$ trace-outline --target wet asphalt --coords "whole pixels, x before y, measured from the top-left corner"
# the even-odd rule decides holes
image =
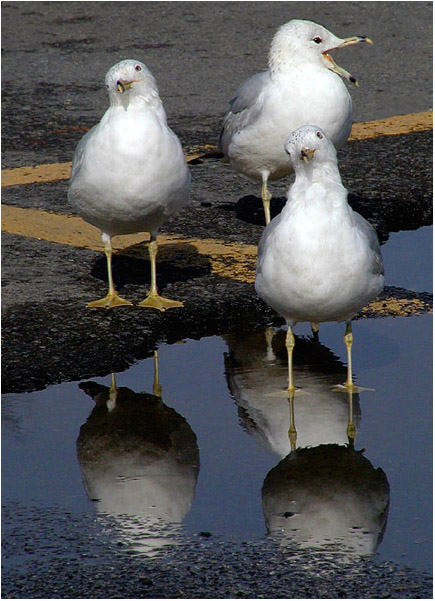
[[[235,599],[240,598],[263,599],[321,599],[326,598],[377,599],[432,598],[432,580],[429,575],[391,563],[377,564],[368,557],[347,563],[338,555],[327,556],[290,550],[285,554],[278,550],[272,539],[248,543],[216,537],[207,532],[199,533],[189,546],[177,545],[165,552],[165,561],[147,560],[101,533],[94,519],[80,520],[73,515],[63,515],[52,509],[31,516],[23,506],[17,505],[9,508],[19,515],[19,520],[31,525],[29,530],[19,530],[13,540],[5,543],[6,553],[15,551],[24,566],[2,575],[3,598],[48,598],[52,599],[77,598],[174,598]],[[58,531],[60,522],[63,529],[56,539],[56,547],[41,554],[36,551],[44,548],[44,537],[53,540],[53,533]]]
[[[212,272],[207,260],[186,268],[169,260],[158,263],[158,284],[165,295],[183,301],[184,307],[178,311],[148,312],[134,306],[112,311],[85,309],[85,302],[104,295],[107,285],[105,257],[101,253],[3,233],[3,386],[6,393],[45,388],[49,384],[103,375],[111,371],[123,371],[136,360],[148,357],[158,343],[244,330],[284,322],[256,296],[253,285],[225,278]],[[352,205],[374,224],[382,241],[388,240],[388,233],[431,224],[431,165],[428,159],[432,144],[430,132],[351,143],[342,154],[343,171],[351,174],[356,164],[364,175],[356,175],[351,194]],[[242,192],[222,197],[218,189],[209,190],[224,179],[229,191],[241,186],[239,177],[219,162],[204,162],[191,168],[195,181],[201,184],[202,199],[195,202],[193,207],[162,228],[162,232],[181,233],[187,236],[210,237],[229,241],[256,244],[261,236],[262,206],[259,198]],[[114,277],[120,293],[134,302],[143,300],[149,283],[149,261],[119,254],[113,259]],[[3,195],[22,206],[36,206],[52,210],[54,204],[39,190],[25,198],[23,188],[39,188],[37,184],[9,190]],[[382,297],[417,298],[423,301],[426,310],[430,310],[433,298],[424,291],[414,292],[388,287]],[[56,189],[58,206],[54,210],[61,211],[60,190],[66,195],[67,182],[38,185],[43,190]],[[397,174],[391,178],[388,171],[379,175],[377,166],[393,163],[398,166]],[[284,202],[284,196],[273,200],[272,211],[278,211]],[[412,169],[414,178],[403,177]]]
[[[351,91],[354,102],[354,121],[367,121],[431,108],[432,42],[432,2],[363,3],[285,2],[85,2],[6,2],[2,4],[2,168],[70,161],[77,141],[99,119],[107,107],[103,76],[109,67],[124,57],[144,60],[157,79],[170,124],[186,148],[216,144],[223,115],[234,88],[247,76],[265,67],[269,43],[277,27],[290,18],[308,18],[320,22],[338,35],[369,35],[375,42],[375,46],[348,49],[335,59],[359,79],[360,88]],[[67,380],[78,380],[122,371],[137,360],[148,357],[160,342],[170,342],[282,323],[281,319],[256,297],[253,285],[214,274],[206,260],[184,266],[167,261],[158,263],[158,285],[165,295],[184,301],[183,309],[160,313],[127,307],[115,311],[85,310],[85,303],[106,292],[105,258],[100,253],[6,233],[2,235],[3,392],[26,392]],[[339,572],[320,580],[295,569],[294,581],[268,548],[205,544],[200,540],[201,554],[187,549],[183,560],[173,557],[173,569],[150,575],[142,565],[131,563],[131,578],[119,578],[125,571],[125,552],[118,549],[111,557],[110,577],[93,561],[88,561],[87,576],[75,568],[81,553],[63,563],[57,560],[29,562],[27,576],[3,577],[4,592],[13,597],[114,597],[364,597],[425,597],[431,584],[415,574],[362,562],[360,571],[342,585]],[[374,224],[383,243],[391,232],[432,224],[432,131],[349,142],[339,153],[339,164],[352,206]],[[197,160],[190,166],[193,182],[191,207],[162,227],[162,232],[257,245],[263,228],[258,186],[239,175],[215,157]],[[69,214],[66,198],[68,181],[3,188],[2,203]],[[149,284],[149,262],[120,254],[114,258],[114,279],[121,294],[134,301],[143,300]],[[391,287],[382,294],[386,297],[421,299],[424,312],[432,309],[432,295]],[[289,181],[272,183],[272,213],[279,213],[284,203]],[[256,577],[239,583],[236,566],[250,566]],[[269,553],[271,564],[259,561],[262,556]],[[192,578],[193,555],[197,573]],[[45,574],[44,588],[39,576]]]

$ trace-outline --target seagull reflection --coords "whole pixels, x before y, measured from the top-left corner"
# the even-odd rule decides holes
[[[199,469],[199,453],[196,436],[185,419],[173,409],[162,403],[158,372],[157,353],[154,360],[155,369],[154,394],[138,393],[123,387],[117,388],[114,375],[111,388],[92,382],[81,383],[79,387],[95,400],[95,406],[86,423],[82,425],[77,442],[77,451],[84,484],[88,497],[94,501],[98,512],[115,518],[117,530],[122,541],[132,545],[136,551],[151,555],[167,544],[174,544],[179,534],[181,522],[190,509],[193,500]]]
[[[381,468],[375,469],[368,459],[350,445],[328,444],[310,448],[299,448],[293,451],[267,474],[262,489],[263,510],[268,531],[278,536],[282,547],[296,545],[303,549],[319,549],[341,553],[344,557],[355,555],[361,556],[373,553],[382,540],[387,521],[389,502],[389,485],[385,474]]]
[[[269,331],[249,334],[243,338],[231,335],[225,338],[230,352],[225,359],[227,382],[238,407],[243,425],[261,444],[284,458],[266,476],[262,489],[263,510],[268,532],[277,537],[282,547],[333,552],[336,561],[340,554],[342,560],[373,553],[380,543],[386,526],[389,503],[389,485],[385,474],[381,468],[375,469],[362,453],[353,447],[360,420],[359,397],[350,391],[346,395],[331,389],[339,374],[346,372],[346,368],[327,348],[312,340],[299,339],[297,343],[294,368],[305,394],[288,396],[287,383],[287,361],[284,331],[279,331],[272,337]]]
[[[224,357],[228,387],[239,409],[239,416],[244,427],[261,445],[283,457],[291,451],[289,434],[291,411],[289,411],[287,382],[288,372],[284,330],[280,330],[272,337],[269,330],[265,333],[261,331],[248,334],[244,336],[228,335],[224,338],[230,352]],[[293,414],[298,424],[298,446],[317,446],[323,443],[348,444],[348,428],[358,428],[360,421],[359,395],[354,394],[350,408],[347,395],[335,392],[331,389],[346,371],[345,366],[328,348],[310,339],[299,338],[296,346],[294,371],[305,393],[298,395],[292,406]]]

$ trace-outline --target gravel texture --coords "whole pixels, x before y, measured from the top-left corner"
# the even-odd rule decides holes
[[[268,538],[248,542],[235,539],[221,539],[208,532],[179,536],[179,545],[166,548],[153,557],[142,556],[115,538],[115,525],[89,515],[59,515],[56,508],[25,508],[13,502],[3,510],[3,565],[2,598],[214,598],[396,598],[432,598],[432,580],[429,575],[390,563],[379,564],[373,559],[347,557],[337,549],[321,552],[306,552],[289,548],[280,551],[278,541]]]

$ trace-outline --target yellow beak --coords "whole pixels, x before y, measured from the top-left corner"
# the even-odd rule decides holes
[[[313,159],[315,152],[315,148],[314,150],[306,148],[303,148],[301,151],[301,160],[302,160],[306,163]]]
[[[346,38],[344,39],[342,44],[341,44],[336,48],[342,48],[350,45],[354,45],[361,42],[365,42],[371,45],[373,45],[373,41],[369,38],[365,36],[351,36],[353,37]]]
[[[130,81],[118,80],[117,84],[117,88],[120,93],[124,93],[126,90],[130,89],[133,83],[133,81]]]
[[[348,72],[344,69],[336,64],[332,57],[328,54],[330,51],[363,42],[373,45],[373,41],[369,38],[364,36],[354,36],[345,39],[336,48],[332,48],[327,51],[323,52],[323,57],[328,61],[327,68],[353,83],[357,87],[359,87],[357,80]]]

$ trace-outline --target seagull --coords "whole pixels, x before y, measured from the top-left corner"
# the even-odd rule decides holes
[[[363,42],[374,44],[370,38],[363,36],[355,36],[343,39],[336,36],[320,25],[307,20],[291,20],[280,27],[272,40],[267,71],[256,74],[244,81],[236,91],[230,103],[230,111],[225,115],[219,143],[223,154],[239,172],[253,179],[262,181],[261,197],[263,202],[266,225],[270,222],[270,201],[272,196],[267,187],[268,181],[281,178],[292,172],[292,167],[284,151],[284,144],[288,133],[306,124],[315,123],[320,125],[337,149],[344,145],[350,134],[352,122],[352,103],[350,95],[341,77],[358,86],[356,79],[344,69],[338,66],[330,55],[330,51]]]
[[[109,292],[104,298],[91,302],[86,306],[108,308],[133,304],[119,296],[114,287],[112,272],[112,236],[150,231],[149,253],[151,265],[151,287],[149,293],[140,306],[163,310],[182,306],[181,302],[163,298],[157,293],[156,275],[157,235],[159,227],[188,204],[190,195],[190,175],[180,142],[175,134],[167,125],[166,114],[161,101],[155,79],[149,69],[140,61],[129,59],[115,64],[106,74],[105,82],[111,104],[102,118],[80,141],[74,153],[68,196],[70,204],[81,217],[101,230],[107,261]]]
[[[346,322],[344,341],[347,349],[347,377],[343,390],[358,392],[358,388],[353,384],[351,350],[353,341],[351,319],[363,307],[380,294],[384,284],[384,272],[378,237],[373,227],[360,215],[352,210],[347,201],[347,191],[342,184],[334,146],[320,127],[310,125],[301,127],[291,134],[284,146],[295,172],[295,181],[289,190],[287,202],[281,214],[275,217],[265,229],[259,243],[255,287],[259,296],[286,319],[287,327],[286,341],[289,375],[288,389],[291,396],[296,390],[293,378],[292,356],[295,343],[293,328],[296,323],[307,321],[317,324],[330,321]]]

